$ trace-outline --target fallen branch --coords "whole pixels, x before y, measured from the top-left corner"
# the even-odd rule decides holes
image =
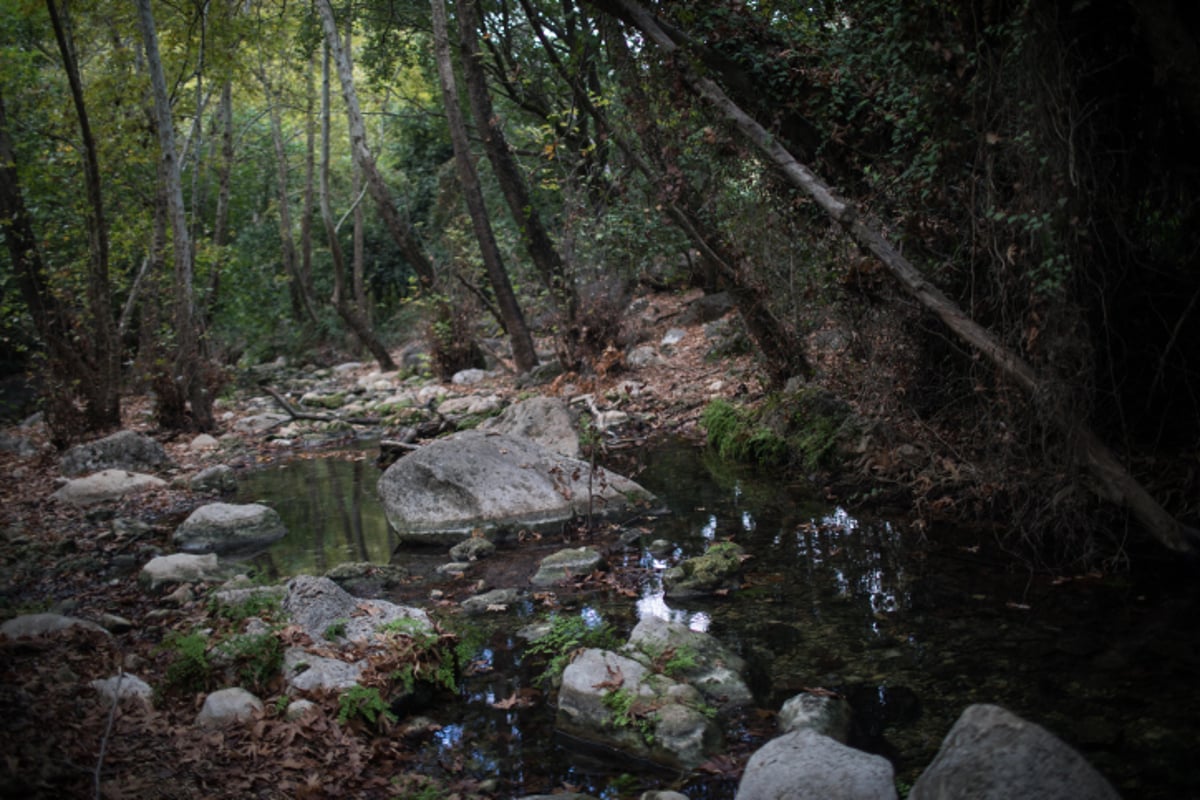
[[[293,420],[332,422],[345,422],[350,424],[368,426],[378,426],[383,423],[379,418],[341,417],[336,415],[311,413],[298,410],[288,403],[282,395],[264,383],[260,384],[260,388],[267,392]]]
[[[1126,508],[1159,543],[1175,552],[1195,554],[1200,544],[1200,532],[1179,523],[1124,467],[1116,456],[1086,424],[1049,405],[1048,394],[1034,369],[1017,354],[1006,348],[993,334],[970,318],[949,298],[930,282],[877,230],[861,220],[852,204],[838,198],[816,174],[799,162],[774,136],[730,99],[714,81],[686,67],[681,72],[689,85],[733,124],[794,186],[804,192],[847,232],[859,247],[873,254],[920,304],[940,318],[949,329],[987,358],[1008,379],[1028,393],[1034,404],[1062,431],[1077,459],[1097,481],[1096,494]],[[680,49],[651,13],[632,0],[591,0],[596,6],[636,27],[668,54]]]

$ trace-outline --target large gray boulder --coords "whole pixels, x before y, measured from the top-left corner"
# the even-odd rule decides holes
[[[552,527],[589,511],[599,516],[626,511],[636,504],[652,502],[653,496],[635,482],[598,467],[589,484],[589,464],[548,450],[526,439],[470,429],[428,444],[392,465],[379,480],[378,491],[389,522],[402,541],[451,545],[469,536],[472,530],[481,529],[494,539],[518,530]]]
[[[485,421],[479,428],[530,440],[554,452],[570,458],[579,458],[581,454],[578,431],[575,418],[565,400],[556,397],[536,396],[508,407],[498,416]]]
[[[809,729],[803,729],[772,739],[753,754],[747,763],[734,800],[897,800],[893,769],[888,759],[853,749]],[[960,800],[974,795],[956,795]]]
[[[976,704],[965,710],[944,740],[938,755],[917,781],[909,795],[910,800],[948,800],[968,797],[978,800],[1115,800],[1119,796],[1109,783],[1073,749],[1043,728],[995,705]]]
[[[300,575],[287,583],[287,593],[283,600],[282,607],[292,621],[303,629],[314,642],[324,642],[331,626],[341,632],[335,639],[339,641],[373,641],[380,627],[398,620],[412,620],[415,630],[432,631],[432,623],[425,611],[377,599],[362,599],[351,595],[329,578]]]
[[[166,486],[166,481],[154,476],[121,469],[108,469],[86,476],[69,480],[51,495],[52,499],[79,507],[91,506],[105,501],[118,499],[127,495],[155,488]]]
[[[747,668],[745,661],[708,633],[691,630],[687,625],[647,616],[641,620],[631,633],[626,650],[644,664],[668,667],[670,676],[686,682],[701,692],[707,703],[720,710],[726,711],[753,703],[753,696],[743,678]]]
[[[556,725],[563,732],[585,741],[618,749],[639,758],[681,769],[692,769],[723,748],[723,739],[719,727],[704,711],[703,699],[695,689],[649,670],[639,662],[610,651],[591,648],[581,652],[564,671],[559,692]]]
[[[138,472],[148,472],[170,465],[170,460],[161,444],[148,436],[129,430],[124,430],[93,442],[77,445],[69,449],[60,460],[60,467],[64,475],[76,476],[108,469],[117,469]]]
[[[287,531],[277,512],[262,504],[244,504],[210,503],[195,510],[175,531],[172,538],[176,547],[187,553],[226,553],[250,550],[263,547],[284,537]]]
[[[294,624],[300,627],[321,653],[314,653],[299,647],[287,648],[284,657],[284,676],[290,686],[302,691],[343,690],[357,683],[369,663],[358,650],[382,642],[380,627],[406,619],[413,632],[432,630],[433,624],[424,610],[397,605],[387,601],[353,597],[329,578],[301,575],[288,582],[282,608]],[[353,643],[346,659],[332,657],[333,651]]]

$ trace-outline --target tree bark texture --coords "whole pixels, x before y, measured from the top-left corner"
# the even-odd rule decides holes
[[[841,226],[860,247],[874,255],[896,279],[922,306],[936,315],[956,335],[988,359],[1000,373],[1029,394],[1036,405],[1045,406],[1040,380],[1033,368],[972,319],[921,274],[879,231],[861,219],[850,204],[838,198],[818,176],[796,160],[767,130],[735,104],[715,82],[687,68],[683,76],[692,89],[722,114],[797,188],[804,192]],[[1055,408],[1044,409],[1073,447],[1077,459],[1098,483],[1097,494],[1126,508],[1165,548],[1182,553],[1196,553],[1199,534],[1184,526],[1164,509],[1122,465],[1115,455],[1082,421],[1067,417]],[[593,0],[597,6],[634,25],[666,52],[678,51],[676,43],[662,30],[649,12],[630,0]]]
[[[515,365],[520,372],[526,372],[537,366],[537,356],[530,333],[504,265],[491,225],[478,177],[474,165],[465,123],[460,107],[449,41],[447,14],[444,0],[431,0],[435,55],[460,185],[489,280],[512,347]]]
[[[109,255],[108,224],[104,209],[102,186],[94,138],[91,129],[73,43],[70,38],[69,21],[58,9],[54,0],[47,0],[47,7],[68,80],[81,136],[85,184],[89,213],[88,225],[90,258],[87,280],[87,293],[89,342],[84,343],[94,367],[93,374],[83,382],[82,390],[86,399],[88,424],[91,429],[120,425],[120,355],[115,329],[109,277]]]
[[[551,239],[533,202],[527,183],[507,143],[500,120],[493,107],[478,43],[481,23],[477,0],[460,0],[458,7],[459,40],[463,73],[466,81],[468,101],[476,128],[511,215],[519,230],[527,252],[545,287],[560,319],[559,338],[563,365],[570,370],[578,367],[577,349],[579,336],[576,328],[578,300],[559,251]]]
[[[168,218],[172,232],[174,271],[174,288],[176,351],[173,378],[191,407],[193,425],[197,430],[206,431],[216,428],[212,410],[213,399],[207,385],[195,315],[192,254],[182,190],[181,167],[176,148],[173,120],[159,48],[156,28],[149,0],[136,0],[138,14],[152,90],[155,124],[159,140]]]
[[[284,271],[288,278],[293,314],[298,321],[307,321],[315,326],[317,318],[311,299],[308,294],[298,262],[293,232],[293,224],[290,207],[288,155],[283,135],[280,107],[282,100],[274,90],[264,67],[260,75],[269,106],[270,129],[277,162],[276,177],[276,186],[281,254]]]
[[[430,291],[436,287],[436,274],[432,263],[426,255],[413,228],[397,207],[377,167],[367,141],[365,124],[356,92],[350,61],[343,49],[330,0],[316,0],[326,41],[338,72],[349,121],[351,144],[354,159],[362,171],[370,193],[378,207],[385,226],[417,276],[423,289]]]
[[[321,139],[319,202],[320,212],[332,258],[334,269],[333,303],[336,311],[362,344],[370,351],[382,370],[391,371],[397,368],[388,351],[364,317],[360,315],[347,290],[345,260],[332,212],[329,181],[330,153],[330,123],[331,117],[329,65],[329,47],[325,51],[322,74]]]

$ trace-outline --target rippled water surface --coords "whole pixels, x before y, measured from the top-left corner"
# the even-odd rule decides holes
[[[857,713],[853,744],[893,760],[901,786],[914,782],[963,708],[975,702],[997,703],[1043,725],[1081,750],[1129,798],[1200,797],[1200,762],[1194,758],[1200,698],[1194,684],[1200,669],[1197,582],[1159,571],[1105,578],[1085,575],[1058,580],[1032,572],[999,553],[989,535],[916,534],[887,520],[860,518],[774,476],[729,468],[685,443],[648,449],[615,465],[659,495],[670,509],[664,516],[628,520],[642,537],[624,549],[609,532],[589,542],[608,551],[612,571],[628,576],[626,592],[597,588],[558,593],[558,611],[628,632],[640,616],[653,614],[706,630],[742,654],[752,665],[751,684],[761,707],[769,711],[800,690],[821,687],[847,696]],[[732,797],[736,780],[705,772],[687,776],[661,773],[610,753],[597,753],[554,735],[552,708],[538,699],[535,683],[542,663],[526,657],[517,630],[543,613],[548,599],[532,599],[478,623],[478,654],[459,700],[426,712],[439,727],[423,751],[423,768],[450,779],[501,777],[501,796],[550,791],[568,785],[607,798],[634,796],[648,788],[679,788],[694,799]],[[365,457],[344,454],[264,470],[245,479],[238,500],[265,502],[278,510],[292,533],[257,562],[272,574],[321,573],[340,561],[394,561],[423,576],[448,559],[443,552],[396,548],[373,491],[379,472]],[[726,538],[740,543],[748,554],[744,587],[724,596],[685,602],[664,600],[658,579],[666,567]],[[435,584],[453,598],[466,595],[474,581],[524,587],[539,558],[565,544],[560,536],[507,547],[465,579]],[[735,746],[748,750],[770,733],[769,718],[753,714],[729,733]],[[419,581],[398,593],[397,600],[424,602],[434,584]],[[648,545],[659,538],[672,544],[652,557]]]

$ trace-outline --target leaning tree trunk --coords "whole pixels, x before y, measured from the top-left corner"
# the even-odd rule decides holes
[[[435,56],[459,182],[486,270],[504,326],[508,333],[512,347],[515,365],[520,372],[527,372],[537,366],[537,356],[529,330],[515,295],[492,230],[478,176],[475,170],[465,123],[461,112],[448,35],[447,15],[444,0],[431,0]]]
[[[191,405],[193,427],[202,431],[214,430],[213,398],[207,384],[201,352],[195,311],[191,244],[182,192],[181,168],[175,145],[174,128],[155,24],[149,0],[136,0],[153,95],[154,117],[160,144],[168,216],[172,231],[174,267],[174,310],[177,346],[173,375],[181,394]]]
[[[59,13],[54,0],[47,0],[47,7],[67,76],[80,130],[84,168],[85,188],[89,212],[88,226],[90,255],[86,294],[90,323],[88,327],[90,341],[86,342],[94,372],[90,377],[81,376],[81,390],[86,399],[86,414],[88,427],[93,429],[120,425],[120,356],[110,295],[108,226],[104,209],[102,189],[95,142],[91,129],[73,43],[69,38],[68,21]]]
[[[332,258],[334,269],[333,305],[338,314],[375,358],[381,370],[390,371],[397,368],[386,348],[365,319],[360,315],[347,290],[346,283],[346,266],[331,208],[329,179],[330,155],[330,120],[331,116],[329,82],[329,49],[326,47],[322,75],[321,140],[319,202],[320,212]]]
[[[477,0],[460,0],[458,23],[462,66],[467,86],[467,96],[476,128],[511,215],[518,228],[527,252],[561,319],[560,344],[564,368],[571,369],[578,367],[578,300],[559,252],[551,239],[533,202],[525,178],[508,145],[498,116],[494,111],[478,44],[480,20]]]
[[[715,82],[685,67],[682,74],[688,85],[728,119],[795,187],[803,191],[843,228],[860,247],[874,255],[894,277],[921,305],[939,317],[950,330],[989,360],[1008,379],[1026,391],[1037,406],[1045,406],[1043,383],[1032,367],[961,310],[954,302],[927,280],[879,231],[862,220],[849,202],[839,199],[817,175],[796,160],[767,130],[731,100]],[[1114,453],[1082,421],[1068,417],[1056,408],[1043,408],[1067,438],[1076,458],[1098,482],[1097,494],[1124,507],[1166,548],[1181,553],[1195,553],[1200,543],[1200,532],[1190,529],[1171,516],[1121,464]],[[679,49],[648,11],[630,0],[592,0],[597,6],[637,27],[658,46],[669,53]]]
[[[382,220],[404,257],[415,272],[422,288],[433,291],[436,285],[436,276],[432,263],[426,255],[411,225],[396,206],[378,168],[367,142],[365,125],[356,91],[351,64],[339,37],[330,0],[316,0],[327,45],[337,68],[349,120],[351,144],[354,159],[362,171],[370,194],[378,206]]]

